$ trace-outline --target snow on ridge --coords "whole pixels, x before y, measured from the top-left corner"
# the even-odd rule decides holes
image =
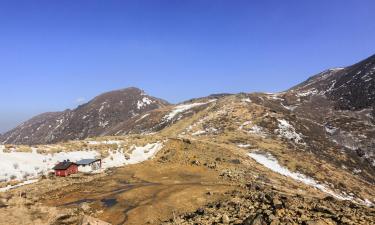
[[[303,144],[303,141],[302,134],[297,133],[294,127],[287,121],[283,119],[278,119],[278,128],[280,129],[276,129],[275,132],[279,134],[280,137],[283,137],[289,140],[295,140],[293,141],[297,144]]]
[[[139,100],[138,99],[137,105],[137,109],[141,109],[148,105],[152,104],[153,102],[152,100],[147,97],[143,97],[141,101]]]
[[[267,99],[276,100],[284,101],[284,99],[280,97],[279,98],[280,94],[273,94],[267,93],[266,99],[267,97]]]
[[[300,173],[291,171],[287,168],[280,165],[277,159],[270,154],[263,154],[256,152],[252,152],[247,154],[257,162],[262,165],[271,170],[284,176],[289,177],[295,180],[303,183],[309,186],[311,186],[338,199],[341,200],[348,200],[362,204],[367,205],[373,205],[373,203],[366,199],[364,200],[358,199],[354,199],[354,197],[350,195],[342,194],[337,193],[330,189],[324,185],[319,183],[312,178]]]
[[[312,95],[314,95],[318,93],[318,90],[314,88],[310,89],[304,92],[297,93],[296,96],[299,97],[306,97]]]
[[[329,71],[333,71],[334,72],[339,71],[344,69],[346,68],[340,67],[335,67],[337,68],[333,68],[329,69]]]
[[[173,110],[168,114],[163,117],[164,122],[165,121],[169,121],[173,119],[179,114],[187,111],[193,108],[204,105],[208,104],[217,100],[215,99],[205,102],[197,103],[186,104],[175,106]]]

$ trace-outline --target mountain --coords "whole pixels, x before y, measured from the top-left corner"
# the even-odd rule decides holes
[[[375,114],[375,55],[366,59],[349,67],[330,69],[312,77],[281,95],[284,99],[282,105],[291,110],[294,115],[298,118],[300,124],[310,122],[310,128],[315,132],[310,132],[309,137],[316,137],[320,134],[320,144],[316,139],[316,149],[325,149],[326,146],[334,146],[341,151],[346,151],[352,155],[351,160],[357,159],[355,163],[369,166],[372,174],[375,167],[375,128],[374,130],[375,122],[374,118]],[[327,141],[327,144],[323,145],[321,140]]]
[[[338,109],[347,110],[359,110],[371,107],[375,107],[375,55],[374,55],[354,65],[344,68],[340,68],[330,69],[312,77],[301,84],[291,89],[291,91],[301,92],[306,95],[310,93],[312,94],[317,93],[323,94],[333,101]]]
[[[60,112],[45,113],[37,116],[23,123],[14,129],[2,135],[0,141],[6,144],[30,144],[53,143],[61,141],[80,139],[96,136],[100,136],[108,130],[120,123],[128,120],[146,112],[169,105],[166,101],[147,95],[141,90],[133,87],[120,90],[112,91],[98,96],[87,103],[79,106],[73,110],[67,110]]]
[[[57,224],[78,224],[88,215],[113,224],[349,224],[371,224],[375,219],[375,127],[373,101],[374,56],[352,66],[327,70],[284,92],[271,94],[260,93],[219,94],[190,100],[174,105],[148,96],[134,88],[104,94],[77,109],[64,112],[41,114],[7,135],[8,141],[22,133],[16,141],[27,144],[29,140],[24,136],[36,135],[38,130],[51,126],[50,133],[42,133],[38,135],[54,134],[52,127],[61,132],[60,140],[83,139],[66,142],[55,139],[56,143],[30,146],[18,145],[0,145],[0,156],[3,166],[0,172],[0,191],[25,179],[31,182],[49,171],[54,162],[60,159],[101,158],[105,171],[91,174],[80,174],[70,177],[58,179],[54,177],[42,176],[41,181],[10,191],[4,195],[0,195],[0,218],[12,218],[11,224]],[[69,126],[61,121],[62,131],[58,126],[60,118],[69,118]],[[40,138],[40,143],[48,143],[52,141]],[[75,126],[79,132],[71,131],[70,126]],[[97,219],[89,217],[93,224]]]

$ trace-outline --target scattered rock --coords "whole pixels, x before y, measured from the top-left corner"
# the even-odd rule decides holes
[[[222,223],[225,224],[229,224],[230,223],[230,219],[229,219],[228,215],[224,214],[222,217]]]

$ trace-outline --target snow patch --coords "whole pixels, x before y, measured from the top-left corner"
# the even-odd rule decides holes
[[[240,100],[242,101],[241,102],[249,103],[253,103],[252,102],[250,98],[244,98]]]
[[[263,134],[264,132],[264,131],[263,127],[256,125],[255,125],[251,127],[249,131],[249,133],[256,134]]]
[[[253,153],[248,153],[249,156],[260,164],[271,170],[284,176],[289,177],[295,180],[303,183],[309,186],[311,186],[336,198],[342,200],[349,200],[353,201],[355,199],[351,196],[337,193],[325,186],[321,184],[320,184],[312,178],[297,172],[292,172],[288,169],[280,165],[277,160],[272,155],[268,154],[263,154],[255,152],[251,152]]]
[[[100,115],[101,113],[104,109],[105,108],[105,104],[107,104],[107,102],[103,102],[101,105],[101,106],[98,111],[99,113]]]
[[[107,125],[108,127],[109,121],[99,121],[99,126],[103,128],[105,128]]]
[[[52,154],[38,154],[34,148],[32,152],[0,152],[0,181],[5,182],[12,180],[16,180],[20,181],[32,179],[39,177],[40,175],[47,174],[57,163],[68,159],[72,161],[77,161],[86,158],[95,158],[100,155],[94,151],[83,151],[67,152],[63,152]]]
[[[331,126],[325,126],[325,131],[328,133],[332,135],[333,134],[339,129]]]
[[[281,102],[281,106],[288,110],[293,111],[298,107],[296,106],[287,106],[282,103]]]
[[[95,151],[62,152],[54,154],[38,154],[34,148],[32,153],[18,152],[9,152],[4,153],[4,147],[0,145],[0,182],[6,182],[12,180],[25,181],[21,183],[13,186],[8,186],[4,188],[0,188],[0,192],[6,191],[31,183],[37,182],[36,178],[51,171],[54,166],[58,163],[68,159],[73,162],[89,158],[97,158],[101,155]],[[114,167],[120,167],[125,165],[141,163],[151,158],[164,147],[162,142],[155,142],[157,143],[148,144],[140,147],[134,146],[130,149],[129,153],[119,150],[109,152],[109,156],[102,160],[102,170]],[[84,169],[80,168],[80,172],[85,172]],[[92,172],[91,170],[87,172]]]
[[[187,111],[195,107],[196,107],[208,104],[217,100],[215,99],[207,102],[199,103],[185,104],[176,106],[170,113],[163,117],[164,122],[165,121],[169,121],[173,119],[179,114]]]
[[[141,101],[139,99],[137,103],[137,108],[140,109],[144,108],[144,107],[153,103],[154,102],[150,99],[146,97],[143,97]]]
[[[194,136],[197,136],[205,134],[207,132],[204,130],[200,130],[198,131],[197,131],[191,134]]]
[[[10,190],[13,189],[26,185],[38,182],[38,180],[36,179],[32,180],[28,180],[20,183],[16,185],[11,186],[11,185],[6,186],[8,187],[0,188],[0,192],[5,192]]]
[[[247,126],[253,123],[251,121],[247,121],[243,123],[239,128],[239,130],[244,130],[245,126]]]
[[[130,153],[129,154],[119,150],[110,152],[108,157],[104,158],[102,162],[103,162],[102,166],[104,169],[114,167],[120,167],[125,165],[134,164],[140,163],[149,159],[153,157],[159,151],[163,148],[163,143],[161,142],[157,142],[155,143],[146,145],[141,147],[133,146]]]
[[[135,121],[136,123],[140,121],[149,116],[151,115],[148,113],[144,115],[140,118]]]
[[[289,140],[293,140],[295,143],[299,144],[303,144],[303,141],[302,134],[300,134],[296,132],[294,127],[287,121],[283,119],[278,119],[278,128],[280,129],[276,129],[275,132],[279,134],[279,137],[281,137],[285,138]]]
[[[318,93],[318,90],[314,88],[312,89],[310,89],[304,92],[297,93],[296,96],[299,97],[306,97],[312,95],[314,95]]]
[[[237,146],[241,148],[248,148],[252,146],[249,144],[238,144]]]

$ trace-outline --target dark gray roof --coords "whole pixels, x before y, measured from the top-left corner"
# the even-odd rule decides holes
[[[56,165],[53,169],[56,170],[65,170],[69,168],[70,166],[75,164],[75,163],[67,161],[63,162],[61,162]]]
[[[79,165],[88,165],[98,161],[100,161],[100,159],[84,159],[77,161],[76,164]]]

